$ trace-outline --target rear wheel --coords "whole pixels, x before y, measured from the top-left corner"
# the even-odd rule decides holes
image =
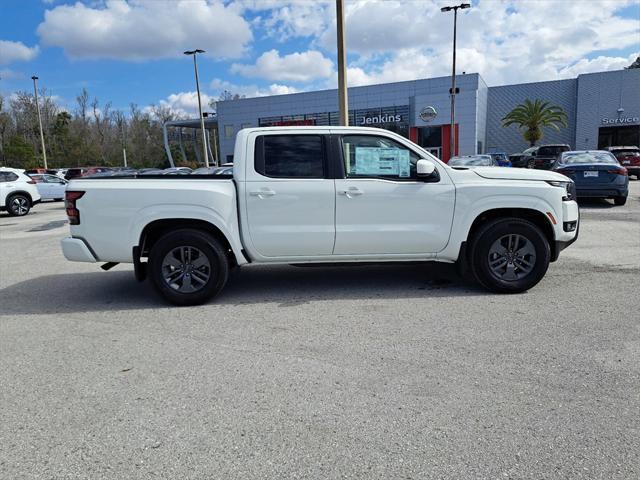
[[[543,277],[547,271],[550,260],[550,246],[546,237],[539,227],[529,221],[513,218],[506,218],[492,221],[479,230],[473,244],[470,258],[472,270],[477,280],[486,288],[492,291],[502,293],[517,293],[525,291],[536,285]]]
[[[181,229],[163,236],[152,248],[149,258],[149,269],[150,277],[155,288],[165,299],[176,305],[194,305],[201,304],[217,295],[223,288],[228,278],[229,264],[224,248],[217,239],[202,231],[190,229]]]
[[[6,204],[9,215],[14,216],[23,216],[28,214],[31,208],[31,202],[29,198],[25,195],[21,194],[16,194],[9,197]]]
[[[627,200],[627,196],[618,196],[614,198],[614,204],[618,206],[620,206],[625,205]]]

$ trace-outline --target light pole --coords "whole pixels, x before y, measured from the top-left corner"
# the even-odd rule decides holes
[[[199,84],[199,80],[197,64],[197,53],[205,53],[205,51],[201,49],[196,49],[189,51],[185,51],[184,54],[193,56],[195,76],[197,92],[198,103],[200,122],[201,123],[202,137],[203,156],[205,164],[205,167],[209,167],[206,133],[205,128],[201,102],[201,98]]]
[[[442,7],[440,12],[448,12],[454,10],[453,48],[452,77],[452,84],[450,93],[451,101],[451,108],[450,153],[450,158],[455,155],[455,106],[456,84],[456,42],[457,20],[457,13],[458,9],[467,9],[472,6],[468,3],[462,3],[459,5]]]
[[[45,144],[41,116],[38,98],[38,94],[37,83],[38,77],[34,75],[31,77],[34,84],[34,88],[35,100],[37,112],[41,142],[43,158],[44,168],[46,169],[48,168],[46,154]]]
[[[336,0],[337,42],[338,76],[339,109],[340,119],[340,126],[349,126],[348,98],[347,89],[346,54],[346,41],[344,33],[344,17],[343,0]]]

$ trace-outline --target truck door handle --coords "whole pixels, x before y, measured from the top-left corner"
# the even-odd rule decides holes
[[[251,196],[256,196],[260,198],[270,197],[276,195],[275,191],[269,188],[264,188],[262,189],[249,192]]]
[[[351,198],[355,196],[363,195],[364,193],[365,192],[356,187],[350,187],[346,190],[343,190],[339,191],[339,194],[347,196],[349,198]]]

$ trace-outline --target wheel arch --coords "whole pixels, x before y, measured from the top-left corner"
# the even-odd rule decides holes
[[[471,225],[466,238],[466,244],[471,245],[478,230],[487,222],[502,218],[514,218],[527,220],[539,227],[547,239],[551,250],[551,261],[555,261],[558,256],[555,239],[554,227],[549,217],[544,213],[538,210],[531,208],[496,208],[487,210],[477,215]],[[471,248],[466,248],[466,255],[470,252]]]
[[[135,249],[139,257],[147,257],[154,244],[165,234],[180,229],[189,229],[202,231],[209,234],[215,238],[220,242],[227,253],[230,264],[234,266],[239,264],[238,259],[232,247],[231,243],[221,229],[212,223],[205,220],[180,218],[166,218],[152,221],[143,228],[140,235],[138,245]],[[134,263],[140,259],[134,258]]]
[[[29,201],[32,207],[33,205],[33,198],[29,192],[24,190],[18,190],[16,191],[12,191],[8,193],[5,199],[5,207],[7,207],[8,209],[9,203],[9,199],[19,194],[22,195],[26,196],[29,200]]]

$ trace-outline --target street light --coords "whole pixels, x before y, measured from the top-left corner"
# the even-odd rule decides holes
[[[35,74],[32,78],[34,84],[34,88],[35,100],[37,112],[41,141],[43,158],[44,168],[46,169],[48,168],[46,154],[45,144],[41,116],[38,98],[37,82],[38,78]]]
[[[198,53],[205,53],[205,51],[201,49],[194,49],[196,50],[186,51],[185,50],[184,55],[193,55],[195,76],[197,92],[198,104],[201,127],[202,132],[203,156],[205,164],[205,167],[209,167],[206,136],[203,113],[202,110],[198,71],[197,64],[197,57],[196,59]]]
[[[440,12],[448,12],[454,10],[453,48],[452,83],[450,94],[451,98],[451,114],[450,147],[450,157],[455,156],[455,106],[456,84],[456,41],[457,19],[457,13],[458,9],[467,9],[472,6],[468,3],[462,3],[459,5],[442,7]]]

